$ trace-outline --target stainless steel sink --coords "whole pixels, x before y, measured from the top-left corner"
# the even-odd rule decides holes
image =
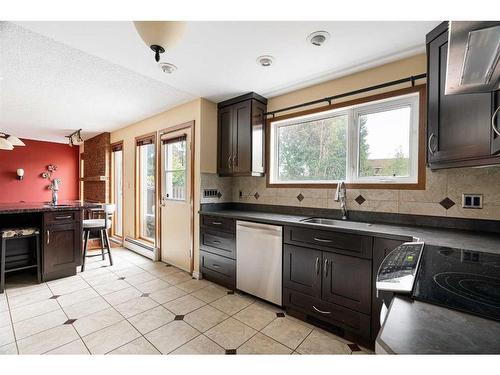
[[[353,228],[358,227],[368,227],[372,225],[373,224],[367,223],[350,221],[342,220],[338,220],[325,218],[311,217],[313,218],[309,218],[301,220],[301,222],[322,225],[326,226],[345,227]]]

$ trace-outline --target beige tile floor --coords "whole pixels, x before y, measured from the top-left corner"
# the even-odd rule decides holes
[[[160,262],[153,262],[128,250],[117,248],[114,252],[114,267],[97,257],[89,258],[86,271],[75,276],[36,285],[30,276],[21,274],[8,278],[6,292],[0,295],[0,354],[362,354],[366,351],[335,335],[288,316],[279,308],[243,294],[232,291],[205,280],[195,280],[189,274]]]

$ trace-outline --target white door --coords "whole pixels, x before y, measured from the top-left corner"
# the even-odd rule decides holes
[[[161,193],[160,197],[161,217],[161,260],[191,273],[192,255],[192,191],[191,186],[192,182],[191,169],[191,128],[186,128],[177,131],[165,134],[161,138]]]

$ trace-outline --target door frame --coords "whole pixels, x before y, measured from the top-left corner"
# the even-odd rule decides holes
[[[121,140],[111,144],[111,150],[113,149],[113,146],[121,145],[122,149],[121,151],[122,153],[122,177],[121,184],[122,196],[121,200],[122,212],[122,237],[115,235],[115,227],[117,219],[117,215],[113,215],[113,223],[111,233],[111,238],[118,239],[123,246],[125,236],[124,233],[124,216],[123,212],[124,204],[124,171],[125,165],[124,160],[125,162],[124,144],[123,140]],[[114,185],[116,182],[114,176],[114,164],[113,151],[111,151],[111,155],[110,162],[111,162],[110,185],[110,189],[111,201],[116,204],[114,192]]]
[[[189,272],[192,273],[194,269],[195,235],[195,224],[194,220],[195,216],[195,206],[194,202],[195,196],[195,179],[194,181],[195,173],[195,121],[192,120],[187,122],[159,130],[157,140],[157,158],[159,167],[157,170],[158,191],[156,196],[157,200],[157,207],[159,207],[159,212],[157,224],[158,228],[157,236],[158,240],[158,257],[157,259],[161,261],[162,257],[162,250],[161,246],[162,242],[161,224],[161,212],[160,199],[163,187],[162,184],[162,179],[160,174],[163,170],[161,159],[162,146],[161,137],[171,133],[186,129],[190,129],[191,133],[190,156],[191,163],[190,164],[190,175],[191,185],[190,189],[191,201],[191,213],[190,217],[191,229],[191,251]]]

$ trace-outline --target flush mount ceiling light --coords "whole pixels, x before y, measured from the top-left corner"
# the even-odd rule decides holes
[[[0,132],[0,150],[9,150],[9,151],[14,149],[14,146],[25,146],[24,142],[21,141],[18,137]]]
[[[81,130],[83,129],[79,129],[68,136],[65,136],[68,138],[69,142],[69,144],[71,147],[75,145],[79,145],[83,143],[84,142],[81,136]]]
[[[274,61],[275,60],[273,56],[267,55],[261,55],[263,56],[259,56],[256,61],[257,61],[258,64],[264,67],[268,67],[272,65]]]
[[[155,60],[159,62],[161,53],[164,53],[166,49],[171,49],[179,42],[183,35],[186,27],[186,22],[180,21],[134,21],[135,28],[146,45],[148,45],[155,53]]]
[[[170,74],[177,70],[177,67],[174,65],[170,63],[160,63],[159,65],[163,72],[169,74]]]
[[[318,47],[321,46],[327,42],[330,38],[330,34],[326,31],[317,31],[312,33],[307,37],[307,41],[313,45]]]

